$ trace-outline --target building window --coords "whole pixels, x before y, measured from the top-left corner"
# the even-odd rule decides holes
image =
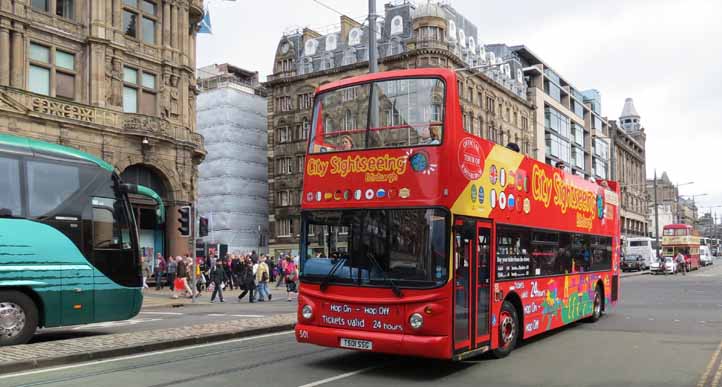
[[[565,116],[555,109],[545,105],[545,128],[561,135],[565,139],[570,139],[570,122],[569,118]]]
[[[76,75],[74,54],[51,47],[40,45],[35,43],[31,43],[29,57],[29,72],[28,87],[31,92],[61,98],[73,100],[75,97],[75,79]]]
[[[310,93],[307,93],[303,94],[299,94],[297,98],[298,98],[298,105],[299,109],[310,109],[312,104],[312,94]]]
[[[293,167],[292,158],[288,157],[281,157],[276,159],[276,169],[277,175],[292,174],[293,172]]]
[[[442,39],[443,33],[441,28],[433,26],[424,26],[416,29],[417,40],[422,41],[441,41]]]
[[[277,194],[277,198],[278,202],[277,205],[283,207],[289,206],[291,205],[290,200],[290,192],[286,190],[282,190],[284,191],[279,191]]]
[[[343,124],[343,130],[348,131],[352,130],[356,128],[356,120],[351,111],[347,110],[345,113]]]
[[[155,36],[157,19],[157,6],[155,2],[144,0],[123,0],[124,4],[123,17],[123,30],[125,35],[137,39],[142,39],[143,42],[149,44],[156,44],[156,40]]]
[[[599,138],[595,138],[594,147],[594,154],[600,158],[605,161],[608,160],[608,148],[609,146],[606,141],[603,140]]]
[[[573,148],[572,149],[572,159],[574,167],[584,170],[584,151],[581,149],[575,147]]]
[[[278,143],[283,143],[290,142],[292,139],[291,132],[289,128],[287,127],[277,128],[278,136]]]
[[[584,128],[576,123],[572,123],[572,135],[576,144],[580,146],[584,146]]]
[[[304,117],[303,121],[299,127],[298,139],[301,140],[306,140],[308,135],[309,129],[309,124],[308,120]]]
[[[56,0],[56,15],[62,17],[69,19],[74,19],[74,0]]]
[[[49,0],[32,0],[31,5],[32,9],[37,11],[48,12],[49,10]]]
[[[139,113],[147,115],[156,115],[156,110],[157,88],[156,75],[133,68],[125,66],[123,73],[123,79],[124,83],[123,92],[123,111],[129,113]]]
[[[351,101],[356,99],[358,95],[358,87],[351,87],[344,89],[341,96],[343,102]]]
[[[528,118],[523,116],[521,118],[521,129],[525,131],[529,129],[528,120]]]
[[[606,164],[603,160],[595,158],[594,161],[594,172],[597,177],[604,179],[606,179]]]
[[[558,159],[563,161],[568,164],[570,161],[570,154],[571,150],[569,142],[552,133],[547,133],[546,140],[547,154],[555,157]]]
[[[292,110],[292,101],[290,96],[285,96],[281,97],[278,97],[276,100],[277,109],[282,112],[287,112],[291,110]]]
[[[305,167],[305,157],[302,155],[296,157],[297,159],[297,170],[300,172],[304,171]]]
[[[291,220],[289,219],[279,219],[276,223],[276,232],[278,237],[290,237],[291,235]]]
[[[494,102],[494,98],[490,96],[487,96],[486,110],[490,113],[494,114],[494,106],[495,106]]]

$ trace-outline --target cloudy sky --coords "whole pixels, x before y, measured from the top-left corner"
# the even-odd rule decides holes
[[[647,134],[647,175],[650,179],[655,168],[659,175],[664,170],[675,183],[695,182],[679,189],[682,195],[708,194],[695,199],[705,213],[705,206],[722,206],[722,64],[722,23],[718,20],[722,10],[722,0],[614,0],[606,1],[528,0],[496,2],[473,0],[450,0],[452,6],[476,24],[479,31],[478,42],[488,43],[525,44],[578,89],[596,88],[602,93],[602,113],[610,119],[618,119],[626,97],[633,97]],[[262,80],[271,73],[276,46],[284,31],[294,27],[322,28],[338,23],[339,15],[311,0],[224,1],[206,0],[209,6],[213,28],[213,35],[198,35],[198,66],[227,62],[260,73]],[[354,18],[362,18],[367,12],[367,0],[320,0],[325,4]],[[383,10],[384,1],[378,0],[376,10]],[[722,218],[722,208],[714,208],[716,214]]]

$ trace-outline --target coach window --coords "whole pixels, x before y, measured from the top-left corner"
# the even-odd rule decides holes
[[[95,249],[129,249],[129,236],[123,210],[122,203],[112,199],[95,197],[92,199],[93,211],[93,228],[94,238],[93,245]]]
[[[21,191],[19,161],[16,159],[4,157],[0,157],[0,187],[2,187],[3,192],[0,196],[0,211],[9,209],[10,215],[17,216],[21,215],[22,210],[21,197]]]
[[[77,166],[38,161],[27,161],[27,180],[29,199],[29,206],[30,216],[36,217],[49,215],[52,212],[57,210],[77,192],[81,189],[81,169]]]

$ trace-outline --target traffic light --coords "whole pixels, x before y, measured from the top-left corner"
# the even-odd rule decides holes
[[[183,206],[178,209],[179,216],[178,221],[180,225],[177,229],[182,237],[191,237],[191,206]]]
[[[198,231],[199,233],[198,237],[204,237],[208,235],[209,226],[208,219],[209,218],[203,217],[199,217],[199,227]]]

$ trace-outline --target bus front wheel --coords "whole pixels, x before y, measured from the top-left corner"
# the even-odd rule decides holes
[[[32,299],[23,293],[16,291],[0,291],[0,346],[5,346],[23,344],[28,342],[35,332],[38,325],[38,311],[36,306]]]
[[[515,347],[519,336],[519,322],[516,309],[510,301],[504,301],[499,314],[499,346],[491,352],[495,358],[502,358],[508,356]]]

